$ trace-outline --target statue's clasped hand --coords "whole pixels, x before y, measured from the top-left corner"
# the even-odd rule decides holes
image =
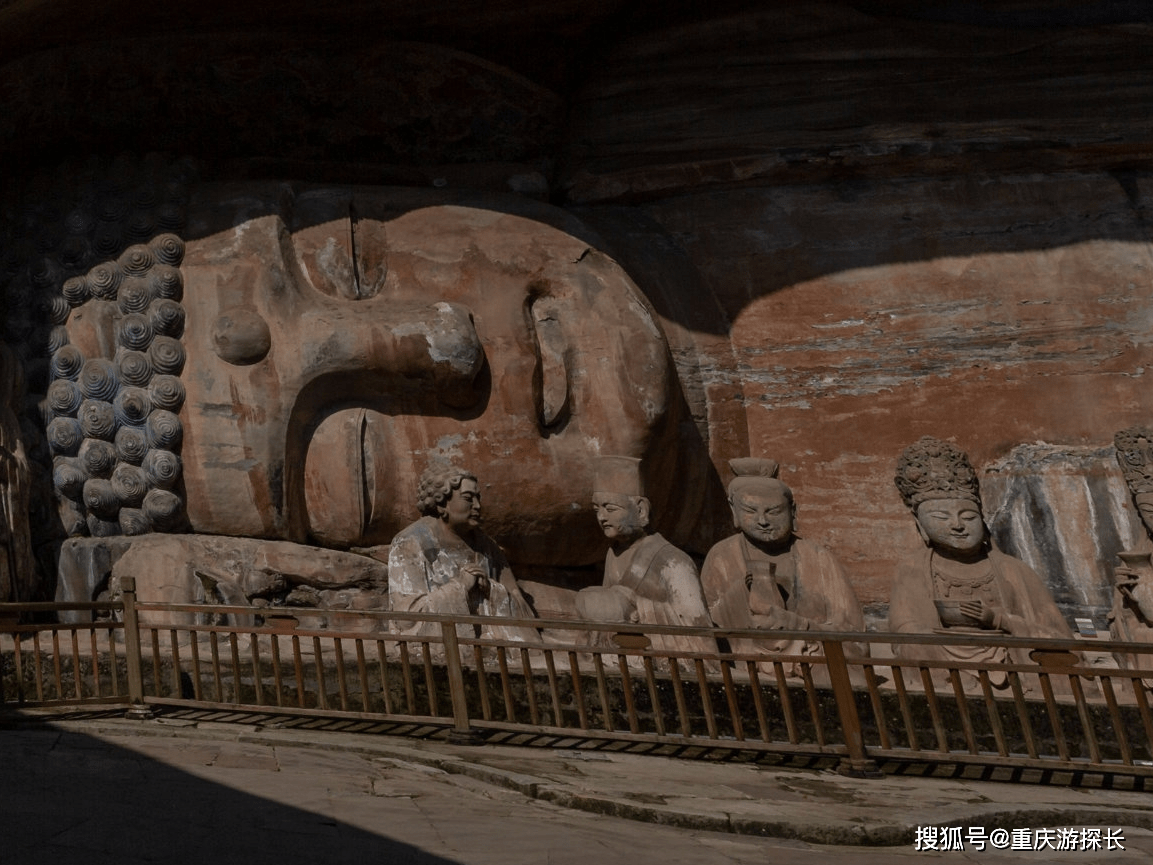
[[[961,613],[983,629],[1003,630],[1004,612],[1000,606],[985,604],[981,601],[972,601],[962,602],[959,607]]]
[[[459,578],[466,591],[471,591],[475,588],[481,595],[488,596],[490,586],[486,570],[481,565],[475,564],[466,564],[460,568],[460,574]]]

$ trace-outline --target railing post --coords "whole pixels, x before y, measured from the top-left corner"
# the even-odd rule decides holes
[[[120,584],[125,638],[125,651],[127,666],[128,689],[131,706],[126,713],[127,718],[146,720],[154,717],[154,711],[144,703],[142,663],[142,654],[137,610],[136,605],[135,578],[126,576],[121,578]]]
[[[855,777],[882,777],[876,763],[867,755],[842,643],[837,640],[823,640],[822,644],[834,697],[837,707],[848,756],[842,760],[837,770],[839,774]]]
[[[450,693],[453,710],[454,726],[448,737],[449,743],[464,745],[478,745],[483,743],[483,738],[478,730],[471,728],[470,723],[461,662],[459,645],[455,622],[441,621],[440,625],[450,688]]]

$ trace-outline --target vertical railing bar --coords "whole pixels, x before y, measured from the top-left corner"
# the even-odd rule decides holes
[[[422,659],[429,706],[430,715],[434,717],[440,717],[439,704],[431,652],[431,642],[422,640]],[[446,652],[448,647],[444,647]]]
[[[59,635],[59,629],[54,626],[51,630],[53,651],[53,665],[55,681],[55,686],[57,699],[64,699],[63,689],[62,668]]]
[[[1018,674],[1011,670],[1008,674],[1010,684],[1013,694],[1015,707],[1025,740],[1027,751],[1031,759],[1038,759],[1038,749],[1031,723],[1028,716],[1027,706]]]
[[[39,638],[41,632],[33,630],[33,666],[36,684],[37,701],[44,702],[43,676]],[[20,634],[13,634],[15,648],[14,655],[17,665],[18,691],[21,695],[20,702],[23,702],[23,687],[24,673],[21,661],[20,640]]]
[[[552,705],[554,714],[553,719],[553,726],[560,727],[564,726],[564,722],[559,693],[553,650],[545,648],[543,652],[545,658],[547,674]]]
[[[395,714],[390,691],[390,681],[386,656],[386,648],[383,640],[376,640],[378,664],[381,682],[382,693],[386,714]]]
[[[281,660],[279,646],[280,637],[276,632],[270,635],[270,653],[276,704],[278,708],[284,707],[283,682]]]
[[[955,669],[949,669],[949,675],[958,709],[958,714],[969,753],[975,755],[979,753],[976,742],[973,727],[968,708],[967,700],[960,677],[959,671]]]
[[[635,709],[631,678],[629,674],[626,656],[618,653],[618,665],[621,675],[623,693],[631,733],[636,734],[640,732],[639,720]]]
[[[1144,687],[1142,679],[1134,676],[1130,681],[1145,731],[1147,752],[1149,757],[1153,758],[1153,717],[1144,693]]]
[[[498,667],[501,679],[506,721],[510,723],[516,723],[516,715],[507,660],[507,651],[505,645],[497,646],[497,653]]]
[[[334,655],[334,660],[336,669],[338,689],[341,711],[349,711],[347,682],[344,664],[343,642],[340,637],[333,637]]]
[[[526,685],[526,694],[529,706],[531,723],[535,726],[540,726],[540,722],[535,690],[535,680],[532,672],[528,648],[520,648],[521,663]]]
[[[405,685],[406,707],[406,713],[410,715],[416,715],[415,688],[411,666],[411,660],[409,656],[409,644],[407,640],[401,640],[399,645],[402,674]]]
[[[233,697],[232,703],[239,704],[242,702],[242,682],[238,640],[238,634],[234,631],[228,631],[230,654],[232,665]]]
[[[1101,675],[1100,680],[1116,738],[1119,746],[1122,762],[1126,765],[1133,765],[1133,759],[1124,724],[1112,682],[1112,678],[1108,675]]]
[[[1059,708],[1056,703],[1049,674],[1045,672],[1038,673],[1045,703],[1057,746],[1059,758],[1063,761],[1069,761],[1069,751],[1060,715]]]
[[[611,732],[614,728],[612,707],[610,703],[603,663],[602,653],[594,651],[593,656],[594,668],[597,680],[598,693],[602,709],[602,719],[605,730]]]
[[[161,677],[161,672],[159,638],[159,628],[149,628],[151,649],[151,659],[153,675],[154,693],[156,697],[162,696]]]
[[[182,696],[182,691],[180,679],[180,662],[177,635],[176,629],[170,629],[169,634],[173,670],[172,671],[172,692],[174,697],[178,697]]]
[[[570,651],[568,655],[571,677],[572,677],[575,700],[577,705],[579,722],[581,730],[588,730],[588,717],[583,692],[583,687],[576,652]]]
[[[932,677],[930,668],[923,666],[919,668],[923,687],[932,722],[935,736],[937,740],[937,750],[944,755],[950,753],[950,748],[940,711],[940,707]]]
[[[72,652],[72,661],[74,685],[74,692],[77,700],[83,700],[83,694],[82,677],[80,663],[78,629],[74,626],[70,628],[70,644]]]
[[[4,677],[0,674],[0,706],[7,702],[7,691],[4,684]],[[9,635],[0,631],[0,673],[2,673],[2,660],[5,650],[4,646],[5,638]],[[18,682],[20,679],[18,672],[14,674],[14,681]],[[15,633],[11,636],[15,638]]]
[[[986,670],[978,670],[979,679],[982,689],[986,709],[997,748],[999,756],[1007,757],[1009,753],[998,708],[992,690],[991,681]]]
[[[219,645],[220,633],[216,631],[210,631],[210,646],[214,680],[215,702],[223,702],[223,687],[219,653]]]
[[[794,745],[799,744],[799,733],[791,701],[791,694],[786,679],[782,662],[773,660],[774,673],[779,697],[786,725],[787,735],[790,743]]]
[[[811,664],[802,661],[798,666],[801,670],[803,682],[818,744],[823,747],[826,743],[826,737],[822,720],[822,715],[811,673]]]
[[[734,735],[737,741],[744,741],[745,737],[739,706],[732,677],[731,662],[722,660],[721,665],[722,678],[733,726]]]
[[[142,655],[139,621],[136,608],[135,577],[126,576],[121,579],[122,610],[125,645],[126,673],[126,686],[132,707],[129,711],[130,715],[145,715],[149,713],[144,705]]]
[[[109,647],[111,674],[112,696],[119,696],[121,692],[119,685],[119,671],[118,666],[119,660],[116,648],[115,631],[110,628],[106,633]]]
[[[325,679],[323,658],[321,642],[319,636],[313,636],[312,640],[314,657],[314,665],[316,673],[318,697],[318,708],[325,710],[329,709],[327,695],[327,685]]]
[[[487,686],[487,672],[484,665],[483,650],[479,644],[473,644],[473,650],[474,660],[477,683],[481,704],[482,717],[486,721],[492,720],[491,704]]]
[[[370,711],[369,693],[370,689],[367,672],[366,656],[364,650],[363,639],[357,637],[354,641],[357,660],[357,670],[361,693],[361,702],[362,710],[367,713]]]
[[[693,734],[683,684],[681,677],[679,659],[669,658],[668,662],[670,677],[673,687],[674,695],[677,707],[679,725],[682,735],[690,738]]]
[[[656,733],[661,736],[665,735],[665,727],[662,707],[659,696],[651,656],[645,655],[642,660],[651,703]]]
[[[296,683],[297,699],[298,708],[305,708],[306,704],[304,674],[304,669],[299,636],[294,634],[291,638],[293,653],[294,674]]]
[[[1092,727],[1092,721],[1090,717],[1080,677],[1072,673],[1068,677],[1087,745],[1091,762],[1101,764],[1101,754],[1099,744]]]
[[[463,667],[456,626],[451,622],[441,621],[440,625],[442,644],[444,651],[454,727],[453,734],[467,741],[473,740],[464,685]]]
[[[757,664],[754,660],[746,661],[748,676],[756,713],[761,740],[766,743],[770,743],[772,738],[758,673]]]
[[[190,649],[192,668],[194,699],[198,701],[202,701],[201,667],[200,665],[199,646],[200,632],[194,630],[190,630]]]
[[[253,671],[253,684],[255,691],[256,704],[259,706],[265,705],[263,689],[263,680],[262,665],[259,647],[259,635],[251,632],[247,635],[250,643],[250,655]]]
[[[869,694],[870,702],[876,723],[881,749],[891,750],[891,741],[888,730],[886,717],[884,713],[879,691],[879,685],[873,664],[865,664],[863,666],[867,689]]]
[[[97,632],[95,628],[89,628],[90,642],[90,647],[91,669],[93,681],[93,691],[94,697],[99,698],[102,696],[101,690],[99,668],[99,655],[97,643]]]
[[[916,734],[916,726],[913,720],[904,678],[903,668],[895,665],[890,668],[893,675],[894,684],[898,699],[905,731],[910,750],[915,751],[920,751],[918,738]]]
[[[25,679],[23,665],[20,634],[12,633],[13,642],[14,662],[16,670],[16,696],[18,705],[25,702]],[[37,639],[39,633],[34,631],[34,658],[38,658],[39,652]],[[37,700],[43,702],[42,687],[37,690]],[[37,673],[37,682],[40,683],[41,675]]]
[[[707,729],[709,738],[714,739],[719,738],[712,700],[708,685],[703,659],[696,658],[694,663],[697,680],[702,699],[702,705],[705,715]]]

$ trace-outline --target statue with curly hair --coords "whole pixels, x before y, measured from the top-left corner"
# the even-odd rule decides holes
[[[530,619],[536,616],[524,597],[499,546],[480,529],[481,493],[475,474],[452,465],[432,465],[421,475],[416,502],[422,517],[395,535],[389,553],[389,591],[393,611]],[[458,625],[460,636],[523,641],[537,639],[535,629],[494,625]],[[396,621],[393,629],[406,633],[439,634],[439,624]]]
[[[894,655],[952,661],[1009,662],[1011,653],[1002,647],[981,646],[980,634],[993,634],[1072,639],[1072,633],[1044,582],[1027,564],[992,547],[984,519],[977,476],[966,454],[950,443],[927,436],[905,449],[898,462],[895,482],[906,506],[913,512],[925,549],[913,560],[905,563],[898,571],[891,593],[890,630],[899,633],[974,634],[974,646],[894,646]],[[1006,675],[991,676],[996,686],[1007,686]],[[1027,656],[1012,659],[1028,663]]]

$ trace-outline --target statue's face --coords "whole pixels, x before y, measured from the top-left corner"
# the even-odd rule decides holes
[[[481,515],[481,494],[476,481],[469,478],[463,478],[459,488],[455,489],[449,499],[441,508],[442,518],[450,530],[457,534],[467,533],[479,526]]]
[[[615,263],[573,234],[586,231],[566,214],[539,206],[543,218],[569,222],[564,229],[488,207],[446,205],[441,194],[410,190],[294,188],[286,184],[200,186],[190,203],[184,264],[185,348],[184,471],[189,519],[194,530],[347,546],[386,543],[415,517],[411,493],[429,462],[468,463],[485,479],[486,529],[505,543],[514,561],[577,564],[596,554],[595,535],[582,505],[592,493],[592,455],[678,453],[672,397],[675,381],[667,346],[636,287]]]
[[[985,539],[985,526],[979,505],[968,499],[945,499],[922,502],[916,509],[916,518],[924,536],[934,548],[944,552],[965,555],[974,553],[981,549]]]
[[[794,507],[782,489],[766,486],[752,487],[736,491],[731,501],[735,525],[752,541],[769,546],[780,546],[787,542],[792,535],[794,526]]]
[[[648,523],[647,502],[642,498],[620,494],[597,492],[593,496],[593,504],[597,520],[604,534],[610,541],[625,540],[640,536]]]

